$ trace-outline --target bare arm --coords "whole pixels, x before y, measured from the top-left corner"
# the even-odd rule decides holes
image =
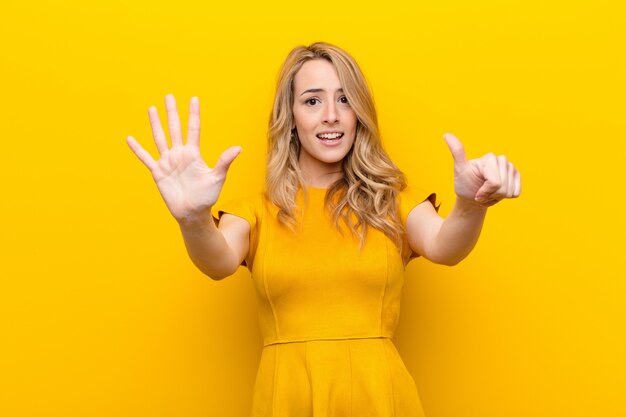
[[[457,264],[467,256],[474,247],[479,237],[487,210],[486,207],[471,204],[457,198],[454,208],[446,219],[438,215],[431,203],[427,200],[414,208],[410,213],[407,220],[407,228],[410,246],[413,250],[432,262],[451,266]]]
[[[155,106],[151,107],[148,111],[155,143],[161,157],[155,161],[149,153],[131,136],[127,137],[127,144],[144,165],[149,169],[162,196],[170,212],[179,224],[189,256],[195,265],[204,273],[214,279],[219,280],[234,273],[241,262],[247,255],[250,225],[244,219],[225,214],[219,223],[219,228],[215,226],[211,214],[211,209],[216,202],[226,178],[227,170],[242,149],[237,146],[224,150],[213,169],[207,166],[200,154],[200,113],[199,100],[195,97],[191,99],[188,128],[187,143],[183,143],[180,120],[175,100],[171,94],[165,97],[168,125],[172,144],[170,148]]]
[[[216,227],[210,215],[202,218],[206,220],[179,222],[180,227],[189,257],[199,270],[214,280],[220,280],[235,273],[238,267],[247,256],[249,248],[249,238],[250,226],[246,220],[236,216],[224,213],[219,223],[219,227]]]
[[[521,191],[521,181],[519,171],[502,155],[497,157],[490,153],[478,159],[466,160],[464,148],[460,141],[451,134],[444,135],[454,159],[456,201],[452,211],[445,219],[438,215],[431,203],[427,200],[415,207],[409,214],[407,220],[407,233],[410,246],[417,253],[436,263],[448,265],[455,265],[465,258],[475,246],[479,237],[488,208],[505,198],[517,198]]]

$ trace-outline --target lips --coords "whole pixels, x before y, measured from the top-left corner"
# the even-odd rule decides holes
[[[334,132],[321,132],[316,135],[319,139],[324,140],[335,140],[339,139],[343,137],[344,133],[342,132],[332,131]]]

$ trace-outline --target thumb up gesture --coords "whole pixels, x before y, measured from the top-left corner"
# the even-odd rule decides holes
[[[491,152],[477,159],[467,160],[463,145],[454,135],[447,133],[444,137],[454,159],[454,172],[455,192],[458,198],[468,200],[485,207],[491,206],[505,198],[514,198],[519,197],[521,190],[521,182],[520,173],[504,155],[496,156]]]

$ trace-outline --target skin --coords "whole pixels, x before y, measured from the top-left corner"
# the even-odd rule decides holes
[[[199,269],[214,280],[219,280],[233,274],[248,255],[250,226],[243,218],[224,213],[217,227],[212,220],[211,209],[216,202],[223,186],[229,166],[242,150],[238,145],[225,150],[212,169],[203,161],[200,152],[200,110],[198,98],[194,97],[190,100],[187,143],[183,143],[180,121],[174,97],[169,95],[165,97],[168,125],[172,146],[168,148],[168,143],[155,107],[148,110],[154,141],[161,157],[156,162],[131,135],[127,137],[127,144],[144,165],[148,168],[168,208],[179,224],[189,256]],[[417,253],[438,264],[455,265],[469,254],[478,240],[487,209],[503,199],[519,197],[521,190],[520,174],[505,156],[489,153],[477,159],[467,160],[463,145],[453,134],[445,134],[444,138],[453,158],[456,201],[451,213],[445,219],[438,215],[431,203],[427,200],[416,206],[407,217],[407,233],[410,246]],[[294,78],[295,101],[293,105],[294,121],[302,146],[299,164],[310,186],[326,188],[341,176],[341,162],[353,144],[357,121],[356,115],[344,98],[336,72],[329,62],[315,59],[304,64]],[[345,133],[337,146],[325,146],[315,135],[323,130],[337,130]],[[310,89],[322,90],[301,94]]]
[[[454,178],[456,198],[455,204],[450,214],[444,219],[436,213],[432,204],[426,201],[415,207],[409,214],[407,220],[407,232],[410,246],[417,253],[436,263],[448,265],[455,265],[466,257],[474,247],[479,237],[487,210],[491,206],[506,198],[518,198],[521,191],[521,180],[519,172],[503,155],[496,157],[493,153],[489,153],[480,158],[467,161],[463,144],[454,135],[447,133],[444,137],[453,157],[455,174]]]
[[[213,279],[218,280],[233,274],[248,252],[248,239],[250,228],[246,221],[233,215],[223,215],[218,229],[213,222],[210,210],[216,202],[223,185],[230,165],[242,149],[237,146],[229,148],[221,154],[214,168],[209,168],[200,155],[200,113],[199,100],[193,96],[190,102],[187,143],[183,144],[181,127],[175,100],[172,95],[166,95],[165,101],[169,131],[172,144],[171,149],[168,145],[156,108],[150,106],[148,113],[154,140],[160,156],[157,162],[139,144],[133,137],[127,136],[127,144],[144,165],[149,169],[168,208],[179,224],[188,253],[194,264],[204,273]]]
[[[326,188],[342,176],[341,162],[352,147],[356,136],[357,117],[344,94],[336,71],[331,63],[322,59],[316,59],[304,63],[294,78],[294,102],[292,108],[294,116],[294,121],[301,147],[299,158],[299,166],[308,185],[319,188]],[[337,144],[327,145],[315,135],[327,131],[338,131],[344,133]]]

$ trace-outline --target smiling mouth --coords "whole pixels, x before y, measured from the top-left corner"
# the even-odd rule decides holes
[[[344,135],[344,133],[334,133],[332,134],[320,134],[316,135],[318,139],[325,141],[335,141],[342,138]]]

